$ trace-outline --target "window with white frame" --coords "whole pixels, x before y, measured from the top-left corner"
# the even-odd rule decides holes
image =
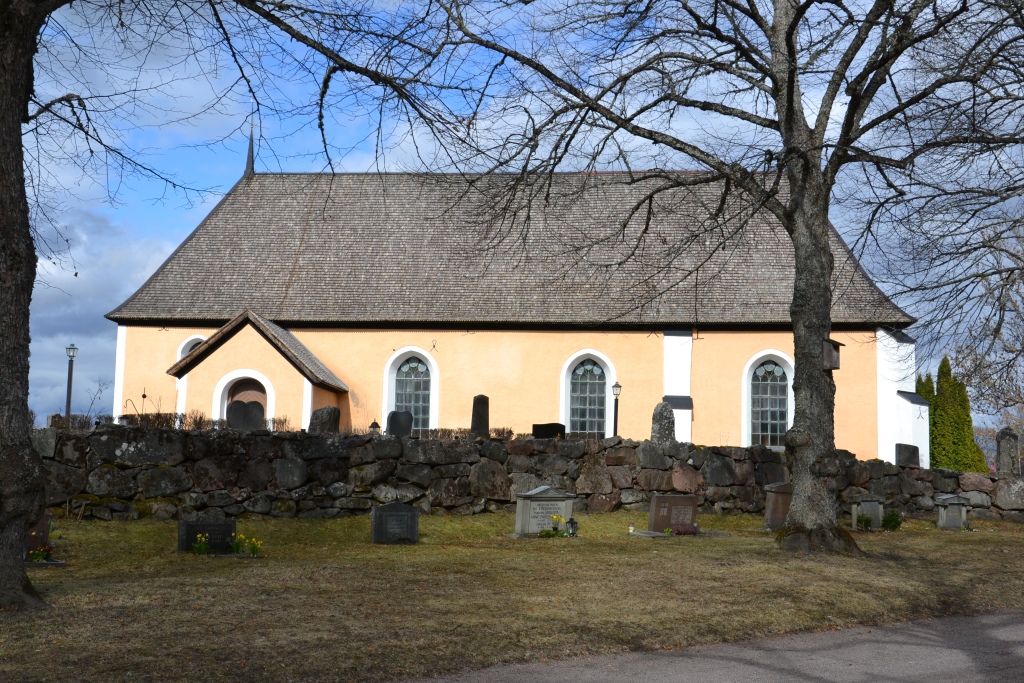
[[[397,369],[395,377],[395,412],[408,411],[413,415],[413,430],[429,430],[430,410],[430,372],[426,363],[418,357],[414,356],[403,360]]]
[[[784,367],[772,360],[766,360],[755,367],[750,378],[750,407],[751,415],[750,424],[751,436],[750,441],[751,445],[761,445],[771,448],[779,448],[784,446],[784,437],[788,428],[789,378]]]
[[[597,361],[588,358],[577,364],[570,376],[570,420],[569,431],[576,433],[595,433],[604,436],[606,431],[605,423],[606,409],[606,374],[604,368]]]

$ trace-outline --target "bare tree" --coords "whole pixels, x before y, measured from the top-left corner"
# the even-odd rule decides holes
[[[880,217],[897,205],[922,207],[928,197],[950,198],[957,179],[979,169],[1013,164],[1024,130],[1017,112],[1022,92],[1019,59],[1023,40],[1018,7],[1001,1],[883,0],[673,0],[509,3],[501,0],[442,0],[403,7],[399,15],[421,14],[421,24],[432,26],[423,59],[411,69],[445,119],[432,130],[447,141],[437,164],[490,173],[509,170],[520,177],[514,192],[504,190],[504,206],[512,212],[527,212],[529,203],[511,195],[544,197],[554,170],[624,169],[665,191],[700,184],[717,183],[723,206],[741,197],[753,211],[768,210],[783,224],[795,251],[796,273],[790,311],[795,343],[795,420],[786,440],[794,465],[794,497],[784,546],[795,549],[853,549],[855,543],[837,526],[834,495],[826,476],[837,471],[834,453],[834,380],[823,364],[823,343],[831,329],[836,254],[830,243],[830,215],[840,206],[866,201],[878,211],[842,229],[860,251],[879,249],[895,233],[878,234],[893,225]],[[628,254],[642,253],[651,233],[622,221],[620,240],[631,243]],[[510,228],[529,222],[503,220],[491,240],[515,240]],[[704,170],[700,177],[662,171],[681,168]],[[641,219],[649,204],[641,200],[632,208]],[[697,278],[696,272],[681,272],[676,284]],[[430,83],[449,86],[432,94]],[[921,235],[940,237],[926,227]],[[1002,176],[993,185],[1007,187]]]
[[[28,395],[29,307],[36,270],[37,251],[59,258],[62,242],[56,207],[69,167],[96,181],[113,196],[126,174],[138,173],[163,180],[168,188],[190,194],[200,191],[162,173],[142,149],[132,148],[132,132],[139,127],[185,121],[200,125],[206,116],[247,110],[252,101],[257,116],[272,116],[320,127],[324,151],[329,149],[331,106],[376,114],[378,121],[391,120],[391,111],[436,120],[418,95],[416,78],[399,78],[395,71],[423,57],[424,29],[402,24],[403,18],[359,0],[316,0],[305,5],[247,0],[77,0],[0,0],[0,272],[4,286],[0,293],[0,396],[0,550],[0,610],[40,606],[41,602],[24,572],[22,558],[25,530],[41,513],[44,496],[41,460],[30,444]],[[192,93],[197,82],[207,83],[207,97],[196,100]],[[42,228],[55,222],[56,232]]]

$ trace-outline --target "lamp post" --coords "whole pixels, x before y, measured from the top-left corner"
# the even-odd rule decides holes
[[[72,390],[73,368],[74,360],[78,352],[78,350],[73,343],[66,347],[66,352],[69,360],[68,365],[67,393],[66,398],[65,429],[70,427],[71,404]]]
[[[614,398],[613,436],[618,436],[618,424],[619,402],[619,396],[623,387],[617,382],[615,382],[612,387],[612,391]]]

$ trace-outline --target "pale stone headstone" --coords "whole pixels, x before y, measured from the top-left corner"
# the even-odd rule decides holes
[[[789,482],[776,482],[765,486],[766,498],[764,524],[767,529],[776,530],[785,526],[792,500],[793,484]]]
[[[1003,428],[997,435],[997,445],[996,468],[997,474],[1002,475],[1021,475],[1020,464],[1018,436],[1011,428]]]
[[[649,515],[648,531],[662,533],[667,529],[681,527],[693,528],[696,524],[698,497],[694,495],[672,495],[656,494],[651,497]]]
[[[545,486],[540,486],[530,491],[516,494],[516,507],[515,530],[510,536],[514,538],[537,536],[544,529],[552,529],[553,525],[552,515],[557,515],[568,521],[572,515],[575,495],[564,491]]]
[[[859,517],[866,516],[870,518],[869,530],[880,530],[883,513],[882,499],[876,496],[865,494],[866,495],[856,496],[851,500],[851,512],[852,526],[853,530],[857,531],[861,530],[858,521]]]
[[[655,407],[652,419],[652,426],[651,441],[660,445],[670,444],[675,441],[675,418],[673,410],[671,406],[668,402],[660,402]]]
[[[935,505],[938,510],[937,528],[945,530],[960,530],[966,527],[967,521],[966,517],[968,500],[961,496],[954,494],[936,495]]]
[[[372,542],[379,544],[418,544],[418,531],[419,509],[404,503],[396,502],[374,508],[371,512],[371,520]]]
[[[470,433],[476,436],[487,438],[490,434],[489,421],[489,398],[485,395],[478,395],[473,397],[473,403]]]

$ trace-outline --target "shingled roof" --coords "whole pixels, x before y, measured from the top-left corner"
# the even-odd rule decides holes
[[[788,325],[795,259],[791,242],[777,219],[766,210],[752,210],[737,192],[723,194],[721,184],[705,183],[653,192],[696,174],[669,174],[636,183],[624,174],[556,174],[535,192],[513,193],[515,177],[468,178],[460,176],[400,174],[246,174],[142,287],[107,317],[119,323],[223,323],[249,308],[281,324],[371,324],[597,326]],[[832,317],[836,325],[901,327],[914,322],[873,284],[834,229],[831,235],[835,267]]]
[[[313,384],[339,391],[348,391],[348,387],[291,333],[251,310],[245,310],[196,347],[187,355],[168,369],[166,373],[181,378],[246,325],[251,325],[306,378]]]

